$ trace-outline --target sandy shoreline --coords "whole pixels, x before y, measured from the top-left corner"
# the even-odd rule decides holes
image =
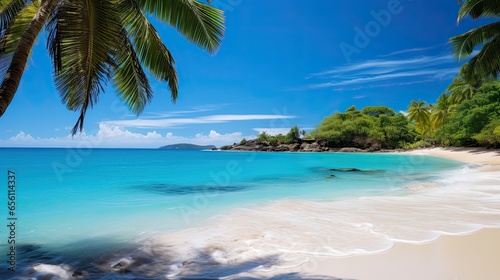
[[[489,150],[482,148],[435,148],[431,149],[421,149],[408,152],[402,152],[405,154],[426,155],[445,158],[458,161],[470,163],[480,164],[484,168],[488,170],[500,170],[500,150]]]
[[[311,257],[310,262],[296,268],[284,270],[276,270],[270,273],[260,273],[252,277],[268,277],[298,273],[296,279],[358,279],[410,280],[414,279],[471,280],[481,279],[486,280],[495,280],[500,278],[500,266],[498,262],[500,258],[500,228],[485,228],[471,234],[454,236],[444,235],[435,241],[424,244],[409,244],[396,242],[393,248],[383,253],[349,257]],[[493,172],[500,171],[500,152],[481,149],[472,149],[435,148],[404,152],[405,154],[426,155],[445,158],[480,165],[480,170],[486,172]]]

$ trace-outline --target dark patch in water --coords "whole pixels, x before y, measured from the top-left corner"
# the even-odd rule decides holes
[[[149,192],[165,195],[186,195],[200,193],[211,193],[230,192],[234,192],[247,190],[251,186],[233,185],[224,186],[214,185],[191,185],[191,186],[157,183],[159,184],[149,184],[134,186],[134,188],[140,189]]]
[[[313,172],[322,173],[331,173],[333,172],[342,173],[354,175],[362,174],[364,175],[368,175],[383,174],[387,172],[386,170],[375,170],[377,169],[370,170],[366,170],[355,168],[313,168],[312,170]]]

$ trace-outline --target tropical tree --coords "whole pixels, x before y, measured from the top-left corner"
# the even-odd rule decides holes
[[[458,104],[462,102],[471,98],[482,84],[481,78],[477,77],[469,77],[467,73],[468,73],[470,69],[470,65],[466,62],[461,68],[457,77],[455,77],[453,81],[447,89],[447,91],[451,96],[450,101],[454,104]]]
[[[309,134],[318,140],[325,141],[329,147],[358,147],[365,148],[369,147],[398,148],[404,147],[404,143],[411,143],[415,141],[416,132],[413,125],[409,125],[409,120],[402,113],[394,114],[393,110],[387,107],[377,106],[370,106],[364,108],[360,111],[352,107],[342,113],[336,113],[324,119],[316,129]]]
[[[47,49],[51,57],[54,69],[54,82],[63,102],[69,110],[78,111],[80,115],[73,129],[73,134],[83,129],[85,113],[96,103],[105,83],[111,81],[118,95],[133,112],[139,114],[151,99],[153,93],[143,66],[158,80],[167,84],[173,103],[178,97],[178,81],[173,57],[148,18],[153,17],[174,27],[191,42],[210,53],[216,52],[221,44],[224,31],[224,19],[222,11],[195,0],[101,0],[97,1],[69,0],[1,0],[0,8],[0,116],[2,116],[13,99],[21,80],[27,61],[36,39],[43,27],[47,30]]]
[[[435,137],[437,141],[444,145],[452,145],[461,146],[483,144],[496,145],[500,144],[498,140],[500,135],[500,82],[484,83],[472,98],[457,105],[454,113],[449,116],[447,123],[436,131]]]
[[[408,108],[408,117],[411,122],[415,122],[416,126],[416,130],[423,135],[429,135],[431,126],[430,123],[430,110],[428,106],[425,101],[415,101],[413,100]]]
[[[447,92],[449,92],[451,96],[450,95],[451,100],[454,104],[458,104],[465,100],[469,99],[474,95],[476,88],[471,85],[464,80],[460,77],[456,77],[447,89]]]
[[[298,143],[296,142],[300,141],[300,131],[297,125],[295,125],[295,126],[291,128],[289,132],[285,135],[286,139],[285,142],[290,144],[293,143]]]
[[[467,64],[469,67],[466,74],[470,79],[474,79],[486,77],[497,77],[500,70],[500,22],[494,22],[471,30],[463,34],[450,38],[453,49],[453,54],[460,59],[468,57],[473,53],[476,47],[481,46],[481,50],[471,58]],[[461,7],[458,14],[458,23],[465,17],[469,16],[474,19],[481,17],[496,17],[500,16],[500,6],[498,1],[494,0],[459,0]]]
[[[445,93],[444,93],[438,98],[437,103],[432,109],[430,119],[431,125],[432,125],[434,129],[436,129],[444,125],[448,120],[449,116],[453,113],[455,109],[455,105],[452,101],[452,97],[451,97]]]

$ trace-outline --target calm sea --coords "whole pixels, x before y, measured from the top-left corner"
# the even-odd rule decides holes
[[[46,149],[2,148],[0,152],[0,175],[3,188],[0,192],[0,220],[7,224],[15,220],[16,269],[18,277],[36,277],[61,266],[78,279],[116,277],[116,269],[107,274],[100,270],[100,262],[94,260],[124,249],[131,244],[136,245],[159,233],[178,232],[207,225],[211,218],[240,209],[257,209],[276,202],[297,200],[318,202],[339,201],[362,197],[401,196],[412,195],[406,187],[438,180],[446,173],[465,167],[462,163],[427,156],[386,154],[318,153],[275,153],[155,150],[147,149]],[[3,280],[15,276],[8,271],[9,227],[3,226],[0,235],[2,262],[0,276]],[[15,213],[8,213],[8,174],[9,170],[15,173]],[[74,267],[85,258],[93,259],[93,264],[75,271]],[[335,171],[334,168],[354,168],[359,171]],[[34,269],[39,264],[57,265]]]

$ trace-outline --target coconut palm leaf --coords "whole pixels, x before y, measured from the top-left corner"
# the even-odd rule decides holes
[[[8,67],[10,66],[13,57],[13,53],[16,49],[21,38],[25,31],[28,27],[36,14],[39,8],[38,2],[33,2],[25,7],[24,10],[20,11],[16,16],[10,23],[10,25],[5,28],[0,36],[0,76],[3,77],[6,75]]]
[[[499,36],[500,32],[500,22],[496,22],[477,28],[471,30],[465,33],[451,38],[450,41],[452,45],[453,49],[453,53],[460,59],[468,56],[472,54],[474,50],[477,46],[486,44],[491,40],[495,39]]]
[[[115,74],[113,79],[115,87],[118,92],[118,94],[131,110],[137,114],[141,113],[146,105],[152,98],[152,91],[147,77],[142,68],[139,60],[131,42],[127,35],[126,31],[122,29],[119,39],[121,40],[119,44],[120,46],[117,53],[117,65]]]
[[[207,51],[213,53],[217,51],[221,44],[224,31],[224,19],[223,12],[220,10],[194,0],[171,0],[167,1],[149,0],[136,0],[144,11],[151,14],[174,27],[191,42],[197,45]]]
[[[475,84],[480,82],[481,79],[496,79],[500,70],[500,58],[499,54],[500,38],[500,22],[496,22],[473,29],[461,35],[453,37],[450,40],[453,49],[453,53],[458,59],[462,59],[471,55],[477,47],[482,47],[481,51],[476,55],[466,64],[467,68],[463,76]],[[474,20],[482,16],[500,16],[500,0],[458,0],[461,5],[458,16],[458,22],[469,14]]]
[[[468,15],[475,20],[481,16],[500,16],[500,2],[497,0],[460,0],[459,3],[462,4],[458,16],[458,21],[459,21]]]
[[[411,122],[415,122],[417,131],[424,135],[429,134],[431,125],[430,116],[430,111],[428,106],[427,106],[425,101],[412,101],[408,108],[408,116]]]
[[[49,15],[57,4],[58,0],[48,0],[40,2],[42,3],[36,14],[21,36],[15,50],[12,54],[12,59],[8,62],[8,66],[5,74],[2,78],[2,82],[0,86],[0,116],[2,116],[12,100],[17,90],[26,66],[27,60],[36,39],[47,19]],[[4,59],[1,63],[6,63]]]
[[[115,66],[114,55],[117,48],[117,43],[115,39],[120,30],[119,15],[114,6],[108,1],[75,1],[63,0],[58,8],[55,16],[56,22],[49,25],[56,30],[51,30],[53,40],[59,40],[52,43],[50,50],[54,65],[61,65],[60,69],[55,68],[55,83],[63,102],[69,110],[79,111],[80,115],[72,131],[73,134],[83,129],[84,119],[87,109],[97,101],[103,85],[112,76],[112,70]]]
[[[490,78],[497,78],[500,70],[500,31],[496,38],[486,43],[481,49],[477,55],[476,55],[468,62],[476,74],[482,76]]]
[[[0,3],[0,30],[4,30],[6,28],[10,25],[12,21],[25,6],[26,6],[27,2],[26,0],[2,0]]]
[[[6,29],[2,41],[4,42],[3,47],[1,52],[0,50],[0,55],[13,53],[18,45],[19,41],[37,13],[40,6],[37,1],[35,1],[25,7],[22,11],[20,11],[12,21],[10,26]]]
[[[190,41],[211,53],[217,51],[220,46],[224,30],[224,18],[221,11],[194,0],[173,0],[163,1],[141,0],[41,0],[36,1],[18,0],[2,0],[0,4],[0,67],[5,69],[0,89],[0,115],[1,117],[13,98],[23,74],[30,51],[41,28],[45,25],[48,33],[47,46],[54,68],[54,82],[63,102],[68,109],[81,113],[71,133],[82,132],[86,111],[94,105],[108,80],[112,80],[118,95],[138,115],[152,98],[152,90],[147,77],[142,67],[144,66],[159,80],[167,83],[171,92],[172,102],[178,97],[178,81],[174,59],[146,15],[151,14],[174,27]]]
[[[461,78],[457,76],[446,90],[451,94],[450,97],[450,101],[455,104],[458,104],[465,100],[469,99],[474,95],[475,91],[475,87],[471,85]]]
[[[167,82],[171,93],[171,98],[174,103],[178,96],[178,80],[175,68],[175,62],[170,52],[163,43],[159,35],[156,30],[143,13],[135,0],[122,0],[118,8],[123,16],[122,19],[124,27],[129,33],[131,37],[136,51],[140,60],[158,80]]]
[[[449,116],[454,112],[456,106],[454,105],[452,101],[452,97],[446,94],[443,94],[438,98],[436,106],[432,108],[432,110],[430,120],[432,125],[435,129],[440,127],[444,125],[448,120]]]

